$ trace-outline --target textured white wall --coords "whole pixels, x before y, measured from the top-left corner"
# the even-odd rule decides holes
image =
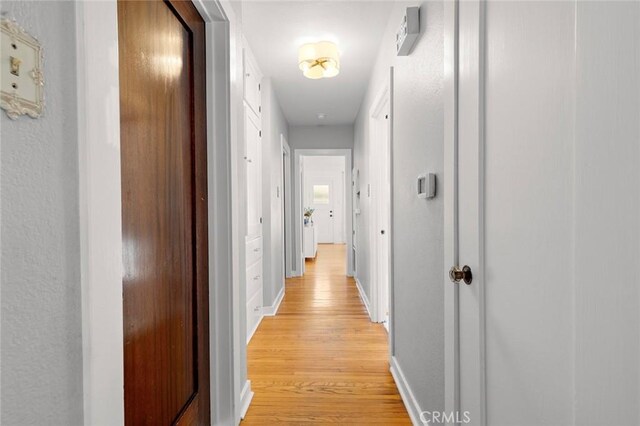
[[[435,411],[444,409],[443,266],[443,200],[441,190],[434,200],[418,199],[415,194],[415,178],[425,172],[434,172],[440,180],[438,184],[440,190],[443,170],[443,3],[438,1],[420,2],[421,34],[410,56],[397,57],[395,53],[395,32],[401,21],[405,8],[416,3],[399,2],[394,5],[366,97],[361,107],[355,127],[354,167],[360,170],[361,195],[357,229],[357,277],[371,301],[369,277],[370,260],[369,235],[370,200],[367,196],[367,184],[371,183],[372,172],[369,168],[369,154],[368,115],[373,100],[389,77],[389,67],[394,66],[395,74],[393,109],[393,205],[394,213],[392,234],[394,255],[394,324],[395,355],[420,406],[425,410]]]
[[[1,370],[2,404],[1,421],[3,425],[83,424],[82,375],[82,354],[79,246],[78,161],[76,107],[75,6],[73,2],[13,2],[2,1],[2,12],[15,19],[28,31],[41,41],[44,49],[45,94],[46,106],[43,117],[37,120],[23,118],[11,122],[1,110],[1,223],[2,231],[1,268],[2,337]]]
[[[353,133],[354,129],[353,125],[336,125],[332,126],[290,126],[290,138],[289,143],[292,150],[299,149],[351,149],[354,145]]]
[[[640,122],[640,2],[578,2],[576,6],[576,100],[574,164],[574,211],[575,370],[574,417],[576,425],[640,425],[640,277]]]

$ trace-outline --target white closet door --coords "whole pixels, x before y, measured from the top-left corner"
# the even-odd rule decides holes
[[[469,425],[571,425],[573,413],[573,332],[571,251],[572,247],[572,157],[574,53],[574,4],[563,2],[503,2],[459,1],[459,49],[457,187],[457,217],[450,222],[457,226],[457,258],[446,266],[471,267],[472,282],[447,283],[458,291],[459,373],[459,418],[470,419]]]
[[[244,73],[244,96],[245,100],[252,110],[257,114],[261,114],[261,76],[250,51],[246,47],[243,51]]]
[[[247,183],[247,239],[255,238],[262,235],[262,228],[261,224],[262,212],[262,197],[261,164],[262,152],[259,119],[249,108],[245,106],[245,155]]]

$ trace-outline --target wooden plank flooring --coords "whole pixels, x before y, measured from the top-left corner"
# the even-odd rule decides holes
[[[265,317],[248,346],[248,374],[255,395],[242,425],[286,425],[339,423],[344,425],[373,424],[411,424],[410,420],[389,370],[387,335],[382,325],[371,323],[359,296],[355,281],[345,275],[345,245],[319,245],[317,259],[306,262],[306,276],[287,280],[285,297],[276,317]]]

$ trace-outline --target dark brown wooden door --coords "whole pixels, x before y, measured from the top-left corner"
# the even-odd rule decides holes
[[[206,141],[205,88],[205,27],[202,19],[190,1],[121,1],[118,5],[122,190],[124,335],[125,423],[130,425],[210,424],[209,373]]]

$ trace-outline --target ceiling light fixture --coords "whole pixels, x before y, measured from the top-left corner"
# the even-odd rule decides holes
[[[315,43],[310,43],[300,46],[298,59],[299,67],[303,72],[304,76],[311,79],[329,78],[338,75],[340,67],[339,54],[336,44],[328,41],[323,41]]]

